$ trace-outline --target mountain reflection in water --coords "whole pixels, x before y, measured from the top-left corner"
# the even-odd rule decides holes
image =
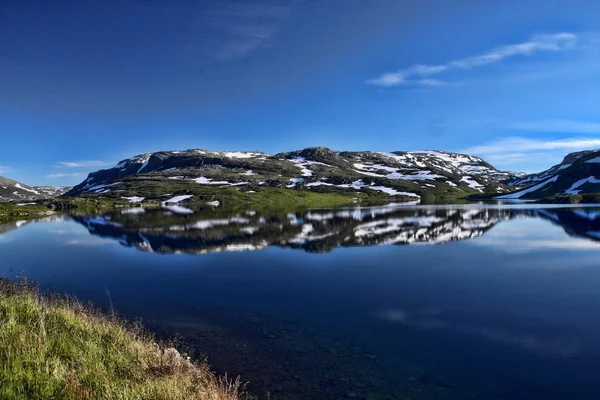
[[[46,288],[56,289],[107,308],[114,304],[125,317],[138,318],[160,338],[180,337],[195,351],[194,358],[207,357],[216,371],[244,378],[251,393],[275,400],[324,400],[350,398],[379,400],[414,399],[465,400],[599,399],[600,384],[595,373],[600,367],[600,326],[596,313],[600,303],[598,257],[600,253],[600,213],[596,207],[473,204],[445,206],[418,206],[396,205],[284,212],[214,208],[204,210],[135,208],[94,215],[58,215],[33,221],[21,220],[0,224],[0,272],[12,277],[23,272]],[[167,256],[175,254],[212,254],[201,257]]]
[[[164,209],[144,210],[140,208],[99,216],[75,216],[69,217],[86,227],[92,235],[118,240],[123,246],[132,247],[144,251],[169,254],[174,253],[203,254],[217,252],[260,250],[270,246],[298,249],[313,253],[325,253],[340,247],[385,245],[432,244],[471,239],[480,236],[502,221],[520,218],[540,218],[561,226],[568,235],[600,241],[600,213],[590,208],[520,208],[484,207],[430,208],[389,205],[390,206],[296,212],[284,214],[260,214],[251,210],[230,214],[225,211],[197,214],[176,214]]]

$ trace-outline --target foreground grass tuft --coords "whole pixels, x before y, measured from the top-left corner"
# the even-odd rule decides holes
[[[139,327],[129,325],[65,297],[41,295],[35,286],[23,280],[15,282],[0,277],[0,399],[172,399],[239,400],[239,380],[233,383],[215,377],[206,364],[194,364],[174,349],[159,345]]]

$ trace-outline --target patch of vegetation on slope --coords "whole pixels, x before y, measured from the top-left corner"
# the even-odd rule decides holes
[[[536,201],[536,203],[545,204],[600,204],[600,193],[584,193],[586,194],[570,195],[564,195],[550,196],[540,200]]]
[[[41,216],[53,214],[53,211],[47,208],[47,206],[43,204],[35,203],[24,205],[20,205],[13,203],[0,203],[0,222],[10,221],[18,219],[27,219],[38,218]]]
[[[129,399],[178,399],[233,400],[240,399],[239,383],[230,383],[213,375],[206,364],[193,363],[173,349],[156,343],[153,338],[139,327],[102,314],[97,310],[66,297],[41,295],[36,287],[24,281],[14,282],[0,277],[0,399]]]
[[[144,175],[124,178],[118,181],[110,192],[86,194],[85,199],[102,202],[127,202],[124,198],[132,196],[144,197],[141,203],[145,206],[157,206],[175,196],[186,195],[191,196],[185,203],[194,206],[202,206],[207,203],[218,201],[221,206],[228,207],[244,207],[249,206],[259,209],[288,209],[300,207],[331,207],[350,204],[354,201],[371,204],[395,201],[413,201],[416,197],[399,195],[391,196],[385,193],[375,191],[361,192],[351,190],[336,188],[326,191],[318,187],[313,190],[292,190],[280,187],[273,187],[254,184],[232,187],[221,187],[209,185],[201,185],[189,180],[177,179],[170,179],[157,175]],[[70,202],[69,197],[60,198]]]
[[[527,175],[512,183],[516,190],[512,193],[497,197],[500,199],[543,199],[553,197],[562,197],[566,195],[574,195],[600,193],[600,151],[584,151],[567,155],[562,162],[543,172],[538,174]]]

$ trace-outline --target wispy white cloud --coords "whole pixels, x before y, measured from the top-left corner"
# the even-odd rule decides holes
[[[270,4],[246,2],[219,2],[215,7],[204,10],[204,22],[209,30],[214,31],[217,43],[214,56],[217,61],[228,61],[246,57],[260,49],[274,46],[273,38],[279,30],[281,25],[289,16],[299,1],[295,0],[286,0],[276,4]]]
[[[559,119],[548,119],[546,120],[524,121],[518,121],[507,125],[507,128],[511,129],[527,131],[533,131],[553,133],[566,133],[589,134],[596,134],[600,133],[600,122]]]
[[[10,167],[6,166],[0,166],[0,173],[4,173],[13,171],[14,170]]]
[[[426,86],[459,86],[462,84],[458,82],[451,82],[443,81],[436,79],[429,78],[427,79],[422,79],[414,81],[417,85]]]
[[[480,156],[496,167],[501,169],[533,173],[542,171],[558,163],[569,153],[584,150],[591,150],[600,148],[600,138],[569,138],[557,140],[553,139],[544,140],[519,137],[505,137],[482,145],[474,146],[460,150],[460,152]]]
[[[558,150],[571,151],[586,150],[600,148],[600,139],[584,138],[571,138],[559,140],[541,140],[518,137],[503,138],[483,145],[470,147],[462,151],[471,154],[477,154],[481,155],[511,153],[515,152],[522,154],[526,152],[545,150]]]
[[[55,178],[72,177],[76,177],[81,175],[81,173],[57,173],[55,174],[50,174],[46,176],[49,178]]]
[[[57,163],[56,166],[58,168],[64,167],[69,168],[83,168],[102,167],[109,166],[114,164],[114,162],[110,162],[97,160],[86,160],[82,161],[62,161]]]
[[[438,65],[415,65],[406,69],[382,74],[375,78],[368,80],[367,83],[373,85],[386,87],[390,87],[408,84],[415,84],[420,85],[430,81],[427,77],[440,74],[452,70],[466,70],[487,65],[501,61],[505,59],[517,56],[529,56],[537,52],[546,51],[553,51],[551,52],[563,51],[571,48],[577,43],[577,34],[563,32],[559,33],[533,36],[529,41],[515,44],[501,46],[484,53]],[[445,84],[452,84],[452,81]]]

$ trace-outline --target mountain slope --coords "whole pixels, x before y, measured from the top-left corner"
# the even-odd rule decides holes
[[[42,193],[38,191],[33,188],[26,185],[10,179],[0,176],[0,202],[13,201],[28,201],[42,198],[43,197]]]
[[[41,193],[44,197],[45,198],[53,198],[58,197],[62,195],[72,189],[72,187],[68,187],[62,186],[58,187],[52,186],[34,186],[33,189]]]
[[[57,187],[45,186],[31,187],[22,183],[0,176],[0,202],[16,201],[19,202],[53,198],[61,195],[72,189],[68,187]]]
[[[509,187],[501,182],[517,179],[515,174],[499,171],[480,158],[442,151],[402,152],[335,152],[322,146],[272,155],[260,152],[223,152],[204,150],[164,151],[139,155],[122,161],[113,168],[91,173],[86,180],[66,194],[72,196],[103,197],[140,197],[158,199],[171,194],[194,193],[194,187],[215,188],[234,187],[241,192],[252,193],[274,187],[317,192],[378,192],[384,195],[416,199],[427,196],[454,198],[483,193],[494,194],[509,192]]]
[[[510,185],[519,189],[518,191],[509,194],[496,197],[498,199],[537,199],[557,195],[571,195],[587,193],[596,193],[600,192],[600,150],[593,151],[584,151],[568,154],[561,163],[554,166],[547,170],[537,174],[533,174],[524,176],[511,182]]]

